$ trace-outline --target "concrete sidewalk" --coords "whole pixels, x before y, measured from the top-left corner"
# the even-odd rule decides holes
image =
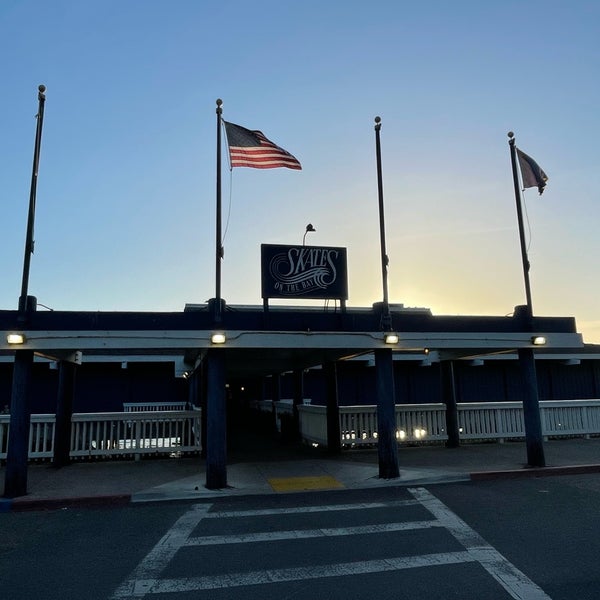
[[[45,510],[65,507],[115,505],[137,502],[214,499],[234,495],[267,494],[330,489],[349,489],[439,483],[482,479],[600,472],[600,438],[584,439],[549,440],[544,445],[547,466],[539,470],[526,467],[526,448],[524,442],[465,444],[455,450],[440,446],[399,447],[400,478],[388,480],[378,478],[378,458],[376,449],[363,450],[359,449],[345,450],[338,456],[332,457],[320,449],[275,443],[268,447],[240,449],[229,453],[227,472],[227,488],[219,490],[206,490],[204,460],[198,457],[180,458],[147,458],[137,461],[116,460],[112,461],[78,462],[58,470],[47,464],[30,464],[28,471],[28,495],[13,499],[0,499],[0,512],[14,510]],[[4,487],[5,467],[0,469],[0,486]]]

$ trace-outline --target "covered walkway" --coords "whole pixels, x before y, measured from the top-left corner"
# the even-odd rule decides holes
[[[218,324],[209,304],[188,306],[181,313],[146,313],[32,312],[26,324],[19,322],[17,311],[0,311],[0,352],[15,354],[11,413],[12,449],[8,457],[7,480],[15,479],[15,493],[26,487],[26,435],[18,433],[28,431],[28,405],[31,392],[31,366],[34,353],[50,357],[60,365],[57,407],[57,434],[60,439],[69,439],[71,406],[76,367],[81,361],[101,356],[117,357],[171,355],[186,367],[193,403],[203,406],[206,447],[206,488],[221,489],[227,487],[227,383],[240,378],[257,378],[289,372],[298,374],[294,405],[302,402],[302,371],[321,364],[328,372],[327,394],[329,451],[339,451],[339,424],[335,365],[338,361],[370,353],[375,357],[375,395],[378,413],[378,462],[380,479],[396,478],[399,474],[394,417],[395,399],[392,363],[392,354],[435,351],[448,365],[457,358],[476,357],[517,350],[529,359],[524,362],[525,379],[531,382],[535,377],[533,362],[534,338],[543,337],[546,347],[577,348],[582,346],[581,336],[577,334],[574,319],[566,317],[535,317],[529,322],[518,309],[513,317],[435,317],[428,311],[391,305],[392,331],[398,335],[391,343],[383,329],[381,306],[329,311],[304,307],[226,307]],[[21,335],[20,345],[8,344],[8,334]],[[452,399],[450,373],[444,399]]]

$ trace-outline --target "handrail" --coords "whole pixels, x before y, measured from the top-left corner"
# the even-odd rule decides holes
[[[201,450],[201,410],[196,409],[188,411],[152,411],[101,413],[77,413],[72,415],[71,424],[70,458],[94,457],[125,456],[138,457],[142,454],[173,454],[196,453]],[[29,460],[53,458],[54,453],[55,431],[55,414],[42,415],[31,415],[29,438]],[[10,415],[1,414],[0,419],[0,459],[6,459],[10,420]]]
[[[196,407],[192,410],[143,411],[103,413],[75,413],[72,417],[70,456],[74,458],[93,457],[132,456],[138,457],[143,454],[175,454],[200,452],[202,446],[201,433],[202,411]],[[523,439],[524,435],[522,402],[480,402],[458,404],[459,435],[462,440],[488,440]],[[541,401],[542,432],[545,437],[560,437],[600,435],[600,400]],[[399,444],[437,442],[446,440],[445,404],[396,405],[396,438]],[[341,442],[346,447],[377,445],[377,422],[376,405],[360,405],[339,407]],[[46,460],[53,458],[55,438],[55,414],[35,414],[31,416],[29,440],[29,460]],[[327,421],[326,406],[303,404],[298,406],[302,439],[307,443],[327,444]],[[6,459],[10,419],[10,414],[0,414],[0,459]],[[278,414],[292,410],[288,402],[274,403]]]

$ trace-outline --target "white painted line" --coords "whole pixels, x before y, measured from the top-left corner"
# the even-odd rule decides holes
[[[158,577],[171,561],[177,551],[183,547],[194,529],[205,516],[211,505],[207,504],[199,504],[194,506],[180,517],[161,539],[132,572],[127,580],[120,585],[111,598],[115,600],[122,598],[143,597],[148,592],[143,582],[149,579]]]
[[[380,508],[389,508],[419,505],[418,501],[410,499],[385,502],[360,503],[316,506],[304,506],[284,508],[261,509],[237,511],[215,511],[206,514],[204,518],[230,518],[256,516],[300,514],[307,513],[329,512],[353,510],[360,510]]]
[[[466,549],[472,560],[479,562],[486,571],[499,582],[512,597],[517,600],[551,600],[549,596],[522,572],[510,562],[432,494],[423,488],[409,488],[409,492],[428,510],[438,519],[442,526],[449,530],[452,534]]]
[[[420,521],[389,523],[341,528],[326,528],[307,530],[293,530],[217,536],[208,536],[189,538],[185,546],[204,546],[222,544],[231,544],[289,540],[368,534],[405,531],[438,527],[443,527],[436,519],[426,521]]]
[[[400,570],[462,563],[475,561],[468,552],[453,552],[416,556],[398,557],[378,560],[341,563],[324,566],[313,566],[297,568],[277,569],[192,578],[156,579],[139,582],[147,592],[153,594],[180,593],[204,590],[276,583],[344,576],[350,576]]]

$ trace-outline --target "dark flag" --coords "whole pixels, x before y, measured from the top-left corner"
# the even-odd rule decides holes
[[[301,163],[292,155],[266,138],[262,132],[249,130],[243,127],[224,121],[228,142],[231,167],[247,167],[265,169],[283,167],[301,170]]]
[[[540,195],[543,193],[548,178],[544,171],[540,167],[532,158],[517,148],[516,149],[522,177],[523,188],[537,187]]]

